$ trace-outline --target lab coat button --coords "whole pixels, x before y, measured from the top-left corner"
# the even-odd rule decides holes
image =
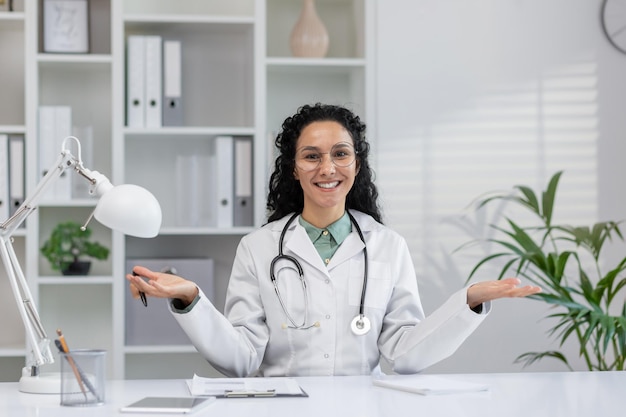
[[[324,354],[324,358],[328,359],[329,358],[329,354]]]
[[[325,317],[326,319],[330,319],[331,316],[330,315],[326,315]]]
[[[326,284],[329,284],[330,282],[329,278],[328,280],[327,278],[325,281]]]

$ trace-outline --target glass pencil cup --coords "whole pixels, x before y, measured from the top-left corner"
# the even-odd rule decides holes
[[[66,353],[60,353],[61,387],[61,397],[60,404],[63,406],[95,406],[104,404],[105,396],[105,384],[106,350],[77,349]]]

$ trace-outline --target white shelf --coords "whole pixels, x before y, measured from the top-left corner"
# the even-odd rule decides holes
[[[162,236],[173,235],[197,235],[218,236],[237,235],[241,236],[251,232],[255,229],[251,227],[221,228],[193,227],[162,227],[158,234]]]
[[[289,68],[310,67],[315,67],[315,69],[332,68],[363,68],[366,64],[366,60],[361,58],[304,58],[282,57],[268,57],[266,60],[266,64],[270,70],[274,67],[281,68],[285,67]]]
[[[21,125],[0,125],[0,132],[3,133],[7,133],[24,134],[26,129],[25,130],[25,126]]]
[[[37,61],[42,65],[47,65],[51,66],[56,65],[110,65],[112,62],[112,56],[109,54],[61,54],[41,53],[37,55]]]
[[[254,127],[245,128],[247,127],[169,127],[153,128],[149,129],[145,128],[132,128],[126,127],[123,129],[126,138],[158,136],[199,137],[226,135],[242,135],[240,136],[253,135],[255,132]]]
[[[18,28],[23,26],[25,18],[24,12],[0,12],[0,22],[4,29],[13,29]]]
[[[0,54],[9,65],[0,66],[0,90],[9,99],[0,104],[0,132],[25,134],[27,147],[28,188],[37,185],[37,115],[39,105],[71,105],[74,125],[94,127],[94,161],[87,168],[104,173],[114,184],[133,183],[146,186],[159,198],[165,215],[159,235],[153,239],[128,238],[93,221],[89,224],[95,239],[111,249],[109,260],[93,262],[90,277],[67,277],[56,274],[42,257],[39,248],[55,224],[64,220],[85,221],[96,205],[95,198],[64,201],[44,200],[26,222],[27,228],[17,231],[16,247],[48,334],[61,327],[74,346],[108,349],[108,375],[112,378],[141,375],[164,377],[178,373],[191,374],[199,367],[208,366],[191,345],[125,346],[126,258],[209,257],[215,260],[215,292],[217,308],[223,307],[229,273],[240,237],[265,223],[265,196],[271,162],[265,156],[269,146],[268,132],[275,132],[283,120],[303,104],[318,101],[349,103],[368,121],[374,117],[365,113],[372,94],[371,43],[366,43],[365,28],[376,8],[370,0],[317,1],[320,17],[327,22],[332,44],[327,58],[312,59],[292,58],[288,50],[289,31],[300,14],[301,2],[290,0],[101,0],[90,2],[90,54],[44,54],[41,42],[41,0],[24,0],[25,12],[0,13]],[[211,140],[220,135],[244,136],[254,139],[254,227],[225,228],[203,227],[177,227],[171,212],[175,206],[175,159],[177,154],[206,154]],[[182,126],[147,129],[125,127],[125,42],[128,35],[153,35],[182,40],[184,73],[183,98],[184,120]],[[15,339],[0,336],[0,358],[24,357],[18,313],[11,308],[6,311]],[[152,360],[159,360],[159,366],[142,373]],[[1,289],[10,296],[7,283]]]
[[[159,26],[174,24],[191,24],[193,23],[206,25],[207,24],[249,25],[253,25],[255,21],[254,17],[240,16],[217,16],[195,15],[172,15],[150,14],[129,14],[124,17],[124,21],[127,25],[153,23]]]
[[[114,278],[110,276],[100,276],[91,275],[87,276],[40,276],[38,279],[38,283],[41,285],[99,285],[104,284],[108,285],[113,284]]]

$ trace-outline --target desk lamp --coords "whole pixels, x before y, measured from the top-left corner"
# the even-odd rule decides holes
[[[0,255],[4,264],[25,330],[27,349],[26,363],[20,381],[20,391],[34,393],[60,393],[60,374],[54,373],[40,374],[39,369],[41,365],[50,364],[54,362],[50,347],[50,341],[44,329],[23,272],[13,247],[13,233],[37,207],[38,202],[48,189],[65,171],[69,169],[80,175],[90,183],[89,194],[100,197],[94,210],[83,227],[83,231],[92,217],[111,229],[133,236],[148,238],[156,236],[160,228],[162,217],[160,205],[154,196],[144,188],[128,184],[113,186],[106,176],[98,172],[87,169],[82,165],[80,141],[71,136],[64,139],[58,159],[38,184],[34,191],[7,220],[0,224]],[[78,153],[78,158],[73,155],[67,147],[71,140],[75,141]]]

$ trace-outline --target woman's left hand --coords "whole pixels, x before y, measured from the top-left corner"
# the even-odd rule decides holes
[[[486,281],[477,283],[469,287],[467,291],[467,302],[470,308],[474,308],[479,305],[485,302],[501,298],[525,297],[531,295],[541,292],[541,288],[537,286],[527,285],[520,288],[521,281],[517,278],[507,278],[500,280]]]

